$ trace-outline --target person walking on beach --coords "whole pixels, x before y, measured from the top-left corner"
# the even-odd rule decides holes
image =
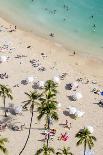
[[[65,126],[69,125],[68,124],[68,120],[66,120]]]

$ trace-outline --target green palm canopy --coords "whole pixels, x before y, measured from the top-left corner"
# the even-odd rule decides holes
[[[48,146],[44,144],[43,147],[38,150],[37,151],[35,154],[36,155],[41,155],[39,154],[46,155],[52,155],[53,154],[54,155],[55,153],[55,152],[54,148],[50,147],[46,147]]]
[[[77,137],[79,139],[77,143],[77,147],[79,145],[84,145],[84,155],[85,155],[86,149],[88,145],[89,149],[93,149],[91,148],[94,147],[94,141],[96,141],[96,137],[91,134],[87,128],[83,128],[85,129],[79,131],[76,135],[76,139]]]
[[[70,152],[70,147],[63,147],[63,149],[59,149],[61,150],[55,154],[57,155],[72,155],[74,154]]]
[[[6,98],[8,98],[12,100],[13,98],[12,94],[12,90],[5,85],[1,85],[0,83],[0,96],[1,96],[3,100],[4,108],[5,110],[5,106],[6,102],[5,103]],[[5,118],[7,116],[6,113],[6,109],[5,112]]]
[[[4,153],[4,154],[8,154],[6,153],[8,152],[6,146],[5,148],[5,143],[9,142],[8,141],[8,139],[6,138],[2,138],[0,135],[0,151]]]
[[[25,143],[22,149],[19,154],[20,155],[21,155],[26,147],[27,144],[30,137],[31,132],[31,128],[34,114],[33,109],[34,111],[34,107],[37,103],[38,99],[41,95],[36,92],[38,91],[30,91],[29,93],[25,92],[26,96],[27,94],[28,100],[24,101],[25,105],[23,106],[24,108],[28,106],[30,107],[31,115],[30,123],[28,135]]]

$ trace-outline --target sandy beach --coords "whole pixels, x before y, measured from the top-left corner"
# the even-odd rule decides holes
[[[11,101],[7,99],[6,104],[7,106],[11,103],[15,105],[23,105],[23,103],[27,98],[24,92],[27,92],[33,89],[33,83],[25,85],[22,84],[22,80],[25,80],[28,76],[32,76],[35,78],[34,82],[41,80],[45,81],[51,79],[55,76],[60,76],[64,73],[67,73],[66,77],[60,83],[58,89],[58,93],[57,100],[62,104],[60,109],[58,110],[59,116],[59,121],[53,123],[53,128],[57,128],[57,132],[55,136],[51,142],[50,140],[50,145],[57,149],[63,146],[70,146],[72,152],[76,155],[82,155],[83,150],[83,146],[76,147],[77,138],[76,140],[75,135],[82,127],[89,125],[93,126],[94,130],[94,135],[96,136],[97,140],[93,149],[96,155],[102,155],[103,153],[103,108],[96,104],[99,100],[103,99],[103,96],[91,92],[95,87],[103,91],[103,70],[102,68],[103,64],[103,60],[94,56],[87,55],[85,54],[81,54],[76,51],[76,55],[73,55],[74,50],[67,50],[61,45],[53,41],[53,37],[47,40],[38,36],[35,36],[28,32],[20,30],[13,25],[0,18],[0,56],[8,56],[8,61],[4,63],[0,63],[0,74],[6,73],[8,76],[8,78],[0,79],[0,84],[4,84],[9,86],[12,90],[14,99]],[[8,138],[9,142],[7,146],[10,155],[18,155],[18,154],[25,142],[28,132],[29,123],[31,115],[29,111],[25,111],[20,115],[11,115],[12,119],[12,123],[23,124],[25,123],[26,128],[22,131],[13,131],[8,128],[4,131],[0,133],[3,136]],[[37,119],[37,113],[35,107],[34,118],[33,123],[31,131],[31,136],[28,143],[23,155],[34,154],[38,148],[40,148],[42,145],[41,139],[43,139],[43,135],[41,135],[41,131],[44,126],[45,122],[43,120],[39,122]],[[68,96],[72,95],[75,92],[72,90],[66,90],[65,88],[66,84],[74,82],[82,77],[82,81],[79,82],[79,87],[76,91],[82,93],[83,97],[82,99],[74,102],[69,100]],[[66,131],[61,124],[67,119],[72,124],[72,128],[69,132],[70,137],[69,141],[65,142],[59,141],[57,140],[61,133]],[[84,116],[75,120],[66,115],[66,111],[69,106],[73,106],[85,112]],[[35,60],[39,67],[33,67],[31,61]],[[3,117],[3,112],[4,111],[0,110],[0,119],[4,118]],[[1,97],[0,99],[0,107],[3,106]],[[13,87],[18,84],[19,87]],[[7,45],[5,50],[4,45]],[[10,32],[13,28],[14,31]],[[41,69],[44,68],[44,71]],[[0,152],[1,155],[3,154]]]

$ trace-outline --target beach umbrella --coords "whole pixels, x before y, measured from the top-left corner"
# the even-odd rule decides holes
[[[103,91],[99,93],[102,95],[103,97]]]
[[[90,150],[86,150],[85,153],[85,155],[94,155],[94,151]]]
[[[5,56],[0,56],[0,63],[5,62],[7,61],[7,57]]]
[[[76,113],[77,109],[74,107],[69,107],[69,114],[74,115]]]
[[[26,78],[27,83],[32,83],[34,81],[34,77],[32,76]]]
[[[57,108],[61,108],[61,103],[57,103]]]
[[[75,116],[78,118],[82,117],[83,116],[85,112],[82,112],[78,110],[75,112]]]
[[[54,76],[53,79],[54,82],[58,84],[60,83],[60,78],[58,76]]]
[[[78,82],[74,82],[72,83],[71,84],[72,88],[74,89],[78,87],[79,86]]]
[[[82,98],[83,97],[81,93],[79,92],[78,92],[72,96],[73,100],[78,100]]]
[[[14,110],[16,114],[18,114],[22,113],[22,106],[17,106],[17,108],[16,106]]]
[[[40,88],[44,88],[45,82],[46,81],[38,81],[38,87]]]
[[[93,127],[89,125],[89,126],[84,127],[89,130],[90,133],[93,133],[94,132],[94,128]]]

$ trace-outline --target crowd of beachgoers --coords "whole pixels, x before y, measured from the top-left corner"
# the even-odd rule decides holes
[[[103,153],[102,141],[103,119],[102,120],[103,112],[103,77],[97,74],[93,75],[95,72],[89,71],[90,65],[89,63],[84,65],[85,60],[78,58],[78,53],[74,54],[74,49],[72,52],[66,51],[59,44],[42,39],[38,37],[36,38],[31,35],[30,34],[17,29],[17,27],[5,22],[3,19],[0,19],[0,104],[0,154],[5,153],[7,148],[9,155],[34,154],[36,155],[44,152],[45,155],[54,154],[67,154],[82,155],[85,150],[85,155],[99,155]],[[84,66],[88,64],[88,73],[87,71],[87,67]],[[79,64],[80,64],[82,69],[80,69]]]

